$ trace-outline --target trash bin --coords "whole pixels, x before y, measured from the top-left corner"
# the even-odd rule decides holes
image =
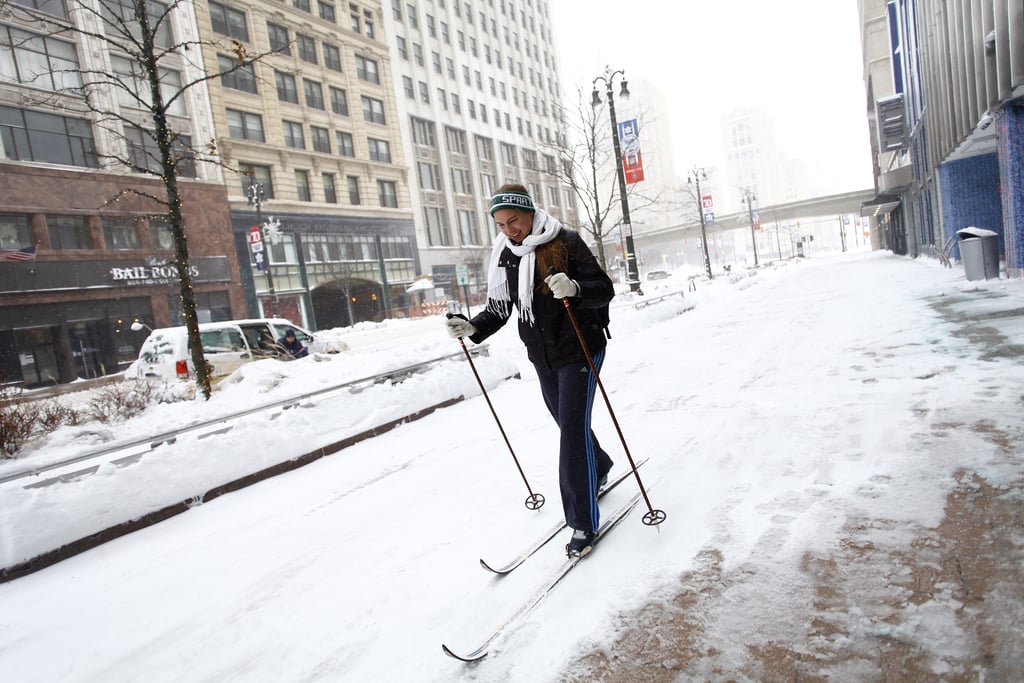
[[[957,231],[956,235],[959,239],[959,246],[961,258],[964,265],[966,280],[999,279],[999,255],[998,232],[971,226]]]

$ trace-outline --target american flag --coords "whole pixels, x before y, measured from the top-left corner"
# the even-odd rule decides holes
[[[34,261],[36,258],[36,247],[33,246],[15,250],[13,249],[6,249],[0,250],[0,261]]]

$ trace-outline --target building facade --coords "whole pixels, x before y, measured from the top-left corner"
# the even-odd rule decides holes
[[[153,127],[148,98],[132,58],[119,44],[100,38],[107,16],[60,1],[14,0],[0,14],[0,207],[0,318],[0,380],[34,387],[115,373],[134,359],[146,333],[129,329],[135,319],[151,327],[178,324],[182,319],[181,300],[166,207],[151,199],[168,196],[160,178],[139,171],[153,168],[152,144],[142,132]],[[217,164],[182,162],[179,188],[190,252],[193,289],[201,321],[227,319],[245,312],[222,175]],[[176,130],[183,146],[214,137],[210,105],[205,88],[180,89],[180,85],[202,78],[203,68],[176,52],[162,61],[162,76],[169,92],[181,90],[181,95],[168,109],[168,124]],[[157,37],[157,49],[198,40],[190,5],[185,4],[169,13]],[[89,106],[82,95],[91,92]]]
[[[915,256],[926,253],[958,255],[958,231],[970,226],[995,231],[1009,276],[1024,275],[1024,189],[1022,185],[1024,141],[1020,133],[1024,124],[1024,5],[1006,0],[940,2],[936,0],[860,0],[869,117],[872,121],[877,198],[864,209],[882,223],[885,248]]]
[[[519,182],[527,186],[538,204],[569,227],[577,227],[576,201],[560,179],[559,154],[565,131],[560,121],[561,88],[555,58],[547,0],[478,0],[472,3],[459,0],[386,0],[385,18],[397,91],[398,113],[404,133],[404,155],[410,166],[409,184],[422,269],[446,295],[476,303],[484,296],[486,264],[495,231],[489,213],[489,197],[504,183]]]
[[[316,330],[413,313],[414,298],[404,293],[419,271],[416,237],[410,205],[408,165],[403,148],[389,53],[380,2],[337,3],[326,0],[211,0],[196,4],[199,32],[209,38],[202,51],[205,62],[225,75],[209,82],[218,149],[226,163],[226,183],[236,257],[242,265],[242,284],[250,315],[279,315]],[[260,56],[248,69],[229,73],[238,45],[245,54]]]

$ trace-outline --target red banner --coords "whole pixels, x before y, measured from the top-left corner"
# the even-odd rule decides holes
[[[642,155],[638,153],[634,156],[626,156],[623,160],[623,168],[627,185],[636,183],[644,180],[644,171],[642,161]]]

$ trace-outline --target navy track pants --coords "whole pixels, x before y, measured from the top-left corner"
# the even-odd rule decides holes
[[[596,492],[599,479],[610,471],[613,463],[610,457],[601,447],[591,428],[591,412],[596,389],[596,380],[587,361],[567,365],[551,370],[535,365],[545,404],[560,429],[559,466],[560,490],[566,523],[574,529],[597,531],[600,521]],[[600,370],[605,354],[604,349],[593,357],[595,367]]]

